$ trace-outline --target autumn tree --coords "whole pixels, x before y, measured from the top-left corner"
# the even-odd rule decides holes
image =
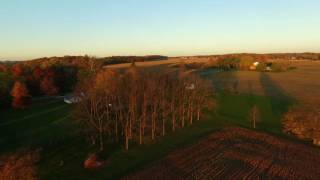
[[[246,55],[241,57],[240,58],[240,69],[243,70],[249,70],[250,66],[252,66],[254,62],[254,58],[251,56]]]
[[[25,108],[30,98],[29,92],[28,91],[24,83],[20,82],[21,81],[16,81],[11,91],[11,94],[13,98],[12,105],[15,108]]]
[[[22,76],[22,75],[24,71],[23,66],[20,64],[16,64],[12,66],[11,71],[14,77],[17,77]]]
[[[1,72],[6,73],[7,71],[7,66],[3,64],[0,64],[0,74]]]
[[[33,77],[36,79],[41,79],[44,75],[45,74],[43,69],[38,66],[34,68],[33,71]]]
[[[134,65],[123,72],[120,72],[108,69],[100,72],[94,77],[84,82],[78,86],[76,96],[81,100],[76,107],[74,114],[82,132],[84,132],[94,145],[98,142],[101,151],[104,149],[105,141],[109,140],[114,141],[122,140],[124,144],[125,149],[129,149],[130,142],[136,142],[143,144],[145,138],[153,140],[158,136],[164,136],[171,125],[171,131],[173,131],[187,123],[192,124],[195,119],[200,120],[204,109],[208,106],[208,100],[211,91],[204,80],[191,73],[181,72],[179,76],[174,73],[155,72],[143,71]]]
[[[58,88],[55,86],[53,78],[47,77],[46,77],[41,81],[40,86],[41,92],[45,95],[51,96],[53,95],[57,95],[58,93]]]

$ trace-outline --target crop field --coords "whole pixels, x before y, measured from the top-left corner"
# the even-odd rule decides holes
[[[211,75],[207,72],[207,78],[212,79],[214,84],[214,87],[219,90],[226,90],[234,92],[245,93],[269,96],[273,96],[285,98],[292,98],[302,103],[318,103],[320,99],[320,82],[318,78],[320,77],[320,62],[314,61],[300,61],[292,63],[292,65],[298,68],[296,69],[285,72],[278,72],[280,73],[273,72],[269,73],[246,71],[240,71],[226,72],[214,73]]]
[[[212,134],[191,146],[176,151],[170,154],[165,158],[140,171],[128,176],[123,179],[147,179],[151,177],[154,179],[236,179],[240,177],[247,179],[259,179],[263,178],[280,179],[315,179],[320,176],[320,162],[319,149],[309,147],[302,144],[293,143],[288,140],[273,137],[267,134],[239,128],[227,128]]]

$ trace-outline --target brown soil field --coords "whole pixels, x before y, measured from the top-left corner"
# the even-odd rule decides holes
[[[204,139],[195,144],[185,148],[174,151],[161,160],[150,165],[145,168],[126,177],[123,179],[259,179],[263,178],[272,179],[319,179],[320,175],[320,150],[317,148],[294,142],[290,140],[283,139],[267,134],[240,128],[228,128],[213,133]]]
[[[243,93],[249,93],[261,95],[277,95],[281,94],[295,99],[302,103],[313,104],[320,104],[320,79],[319,81],[320,73],[320,62],[314,61],[298,61],[290,63],[294,66],[298,68],[297,69],[284,72],[278,72],[263,73],[257,72],[243,71],[223,72],[216,74],[214,74],[210,77],[213,81],[216,88],[221,89],[227,89],[233,91],[237,91]]]

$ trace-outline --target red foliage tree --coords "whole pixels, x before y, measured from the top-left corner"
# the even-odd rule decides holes
[[[12,107],[17,108],[25,108],[28,103],[30,99],[30,96],[25,84],[19,81],[16,81],[12,89],[11,94],[13,96]]]
[[[53,79],[49,77],[46,77],[41,81],[40,88],[43,94],[51,96],[53,95],[57,95],[59,90],[55,85]]]
[[[23,68],[20,64],[16,64],[14,65],[13,65],[11,70],[13,75],[16,77],[21,76],[23,73]]]
[[[37,79],[39,79],[44,75],[44,71],[39,67],[35,67],[37,68],[34,68],[33,72],[33,76]]]
[[[5,65],[1,64],[0,65],[0,72],[7,72],[7,67]]]

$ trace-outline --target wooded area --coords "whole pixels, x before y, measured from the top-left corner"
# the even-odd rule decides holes
[[[148,136],[152,141],[158,136],[164,136],[168,130],[174,131],[178,128],[182,128],[193,123],[193,121],[200,120],[204,109],[208,107],[211,99],[212,90],[209,83],[194,74],[184,72],[181,68],[178,73],[154,72],[149,72],[141,70],[134,66],[122,73],[109,69],[99,73],[94,77],[81,84],[77,89],[77,97],[81,98],[74,113],[75,119],[79,124],[82,130],[90,140],[92,144],[98,144],[103,151],[105,139],[115,141],[123,141],[127,150],[129,147],[129,141],[134,141],[142,145]]]

